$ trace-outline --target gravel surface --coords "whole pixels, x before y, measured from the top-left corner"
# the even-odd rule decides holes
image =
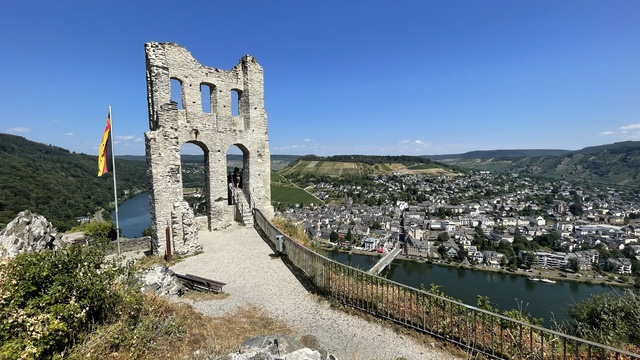
[[[342,360],[371,359],[456,359],[457,357],[437,349],[419,344],[410,338],[400,335],[388,328],[367,321],[361,318],[330,307],[328,302],[306,291],[280,258],[273,256],[273,251],[254,229],[235,225],[225,230],[213,232],[199,232],[200,242],[203,246],[203,253],[186,259],[171,267],[174,272],[181,274],[187,273],[227,283],[222,290],[230,296],[221,300],[197,302],[186,300],[202,313],[215,316],[250,305],[256,306],[263,309],[272,317],[282,321],[290,326],[298,336],[309,334],[318,338],[322,347]]]

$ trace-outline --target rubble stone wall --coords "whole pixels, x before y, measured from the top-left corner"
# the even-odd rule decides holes
[[[184,237],[198,235],[193,228],[204,221],[194,221],[192,210],[187,206],[173,206],[183,200],[180,154],[181,147],[187,143],[195,144],[203,150],[205,161],[206,229],[210,231],[226,228],[235,221],[232,205],[228,205],[227,150],[232,146],[237,146],[243,153],[243,167],[242,194],[250,205],[273,217],[273,209],[270,203],[270,157],[267,126],[267,115],[264,105],[263,69],[252,56],[246,55],[229,71],[204,66],[197,62],[186,49],[175,43],[150,42],[145,44],[149,131],[145,133],[146,157],[149,168],[150,182],[151,220],[153,229],[152,249],[155,254],[165,254],[164,230],[168,225],[172,230],[172,243],[184,248],[191,248],[190,242],[198,240]],[[180,83],[181,93],[180,103],[172,102],[171,95],[172,79]],[[236,92],[238,101],[237,115],[232,114],[232,92]],[[210,106],[203,110],[201,90],[206,92]],[[182,225],[176,224],[177,219],[185,219]],[[181,211],[191,214],[176,214]]]

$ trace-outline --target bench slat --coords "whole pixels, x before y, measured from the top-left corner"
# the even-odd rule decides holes
[[[217,293],[221,292],[222,287],[227,284],[220,282],[216,281],[189,274],[182,275],[180,274],[174,273],[176,277],[186,282],[185,286],[204,290],[208,290]]]

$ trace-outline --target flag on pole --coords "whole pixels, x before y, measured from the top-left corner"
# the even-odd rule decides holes
[[[102,176],[102,175],[112,171],[113,167],[112,154],[111,121],[111,114],[109,110],[106,126],[103,135],[98,157],[98,176]]]

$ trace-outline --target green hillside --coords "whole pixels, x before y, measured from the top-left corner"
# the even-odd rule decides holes
[[[446,164],[437,163],[423,157],[405,156],[381,156],[359,155],[341,155],[326,157],[321,157],[313,155],[306,155],[288,165],[277,173],[285,177],[306,175],[340,177],[351,176],[360,176],[390,174],[394,172],[405,173],[417,173],[437,175],[455,175],[460,173],[453,167]]]
[[[426,158],[433,160],[473,159],[515,159],[527,157],[556,156],[565,155],[572,152],[568,150],[550,149],[552,150],[538,149],[526,149],[524,150],[485,150],[473,151],[460,154],[438,155],[427,155]]]
[[[493,157],[483,155],[475,158],[461,157],[442,158],[438,161],[463,168],[496,172],[510,172],[531,175],[537,175],[560,179],[580,180],[597,184],[612,184],[636,186],[640,185],[640,142],[627,141],[619,143],[590,147],[581,150],[568,152],[560,155],[509,157],[505,156]]]
[[[0,133],[0,229],[15,217],[17,213],[27,209],[45,216],[57,228],[63,230],[75,225],[75,217],[87,215],[113,202],[113,180],[110,174],[97,178],[97,156],[74,153],[59,147],[33,142],[19,136]],[[116,157],[116,166],[119,196],[124,196],[126,192],[134,192],[146,190],[148,186],[146,162],[141,161],[123,160]]]

